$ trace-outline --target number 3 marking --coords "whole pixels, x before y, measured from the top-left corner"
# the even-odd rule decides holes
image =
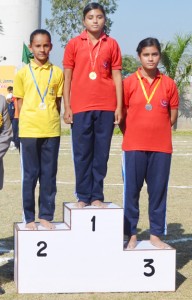
[[[151,264],[155,261],[152,259],[144,259],[144,263],[145,261],[146,263],[144,266],[146,269],[147,267],[151,269],[151,272],[150,273],[144,272],[144,275],[148,277],[153,276],[155,273],[155,269],[153,265]]]
[[[46,257],[47,255],[47,253],[42,253],[47,247],[47,243],[43,241],[41,241],[37,243],[37,245],[38,247],[42,245],[44,245],[38,250],[37,255],[39,257]]]

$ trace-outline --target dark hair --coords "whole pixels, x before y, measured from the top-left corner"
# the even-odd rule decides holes
[[[47,35],[51,43],[51,36],[49,32],[47,30],[43,29],[37,29],[31,33],[30,38],[30,43],[31,45],[33,41],[35,36],[39,34],[42,34]]]
[[[138,54],[139,55],[140,55],[143,49],[143,48],[148,47],[155,46],[158,50],[161,55],[161,46],[158,40],[158,39],[150,37],[149,37],[145,39],[144,39],[141,41],[140,42],[138,45],[137,49],[136,50]]]
[[[8,86],[7,89],[7,91],[11,92],[12,90],[13,92],[13,87],[12,86]]]
[[[85,19],[86,14],[91,10],[95,9],[99,9],[103,14],[106,19],[106,14],[104,8],[101,4],[95,2],[91,2],[93,3],[89,3],[88,6],[87,4],[83,11],[83,19]]]

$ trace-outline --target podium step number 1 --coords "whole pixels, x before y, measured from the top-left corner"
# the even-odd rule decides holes
[[[76,208],[74,203],[64,203],[63,210],[63,223],[55,223],[57,229],[53,230],[46,230],[38,224],[38,231],[26,230],[24,223],[16,223],[14,226],[14,245],[15,249],[14,268],[14,277],[18,293],[73,293],[108,292],[175,291],[176,264],[176,249],[162,250],[158,249],[153,246],[147,241],[140,241],[134,250],[128,251],[123,249],[123,209],[113,203],[109,203],[107,208],[98,208],[90,206],[82,209]]]

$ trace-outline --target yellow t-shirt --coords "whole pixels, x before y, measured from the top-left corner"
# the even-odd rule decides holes
[[[32,71],[31,73],[29,65],[27,65],[18,71],[14,80],[14,90],[13,88],[14,97],[21,98],[23,99],[23,105],[22,105],[19,117],[19,137],[29,137],[42,138],[60,136],[61,132],[60,117],[59,113],[57,109],[56,98],[58,97],[62,97],[64,80],[62,71],[59,67],[52,65],[48,60],[43,66],[39,66],[31,59],[31,67]],[[42,102],[42,98],[47,88],[47,93],[44,99],[44,102],[46,106],[46,109],[40,109],[40,103]],[[38,87],[41,95],[39,95],[32,73],[33,73]],[[51,70],[52,68],[52,74],[51,79],[48,85]]]

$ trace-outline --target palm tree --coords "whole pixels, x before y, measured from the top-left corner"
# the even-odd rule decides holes
[[[163,66],[164,72],[166,74],[173,79],[176,83],[179,91],[180,99],[180,104],[179,108],[180,116],[183,115],[186,117],[192,117],[192,104],[186,97],[187,91],[187,87],[189,87],[190,81],[190,76],[192,73],[192,54],[189,54],[192,42],[192,34],[186,35],[175,35],[173,42],[169,42],[163,46],[161,61]]]

